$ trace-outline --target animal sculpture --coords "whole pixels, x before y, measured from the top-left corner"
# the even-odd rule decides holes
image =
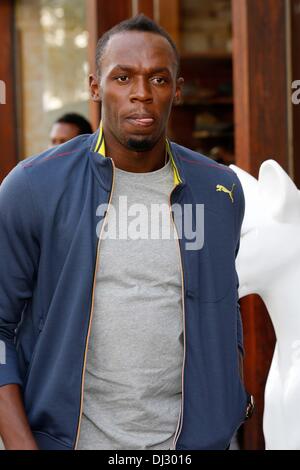
[[[292,180],[275,160],[267,160],[261,165],[258,180],[234,165],[230,166],[237,174],[243,186],[246,205],[239,252],[236,263],[240,286],[239,291],[240,298],[254,293],[259,295],[265,303],[275,331],[277,341],[265,389],[265,402],[263,426],[266,448],[272,450],[287,449],[300,450],[300,280],[300,193]]]

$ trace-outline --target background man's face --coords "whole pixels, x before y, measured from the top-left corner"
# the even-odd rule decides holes
[[[50,134],[51,146],[53,147],[59,145],[68,141],[79,135],[79,130],[77,126],[73,124],[65,123],[55,123],[52,127]]]
[[[158,34],[131,31],[114,35],[107,45],[100,66],[99,92],[102,103],[102,119],[105,132],[109,132],[119,143],[132,150],[139,151],[148,151],[161,139],[165,137],[166,128],[174,98],[180,94],[180,80],[177,80],[177,67],[175,53],[166,39]]]

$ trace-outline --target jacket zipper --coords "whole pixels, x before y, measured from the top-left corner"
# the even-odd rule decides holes
[[[115,180],[115,167],[112,159],[111,158],[113,171],[112,174],[112,185],[108,205],[106,213],[103,222],[97,245],[96,265],[95,266],[93,281],[92,300],[92,304],[91,306],[89,323],[84,356],[84,362],[82,376],[82,385],[81,392],[80,409],[79,420],[76,437],[75,443],[74,450],[76,450],[78,444],[82,417],[83,407],[84,389],[85,373],[88,347],[91,330],[91,326],[94,312],[94,295],[95,291],[96,277],[98,270],[99,260],[100,246],[100,242],[102,235],[106,222],[108,215],[109,209],[111,202],[114,188]]]
[[[183,326],[184,348],[182,370],[181,375],[182,383],[181,404],[181,408],[179,416],[176,430],[173,443],[173,450],[176,450],[176,446],[182,429],[183,419],[183,414],[184,392],[184,373],[186,353],[186,339],[185,316],[185,311],[184,288],[184,283],[183,266],[180,245],[177,228],[174,220],[171,208],[171,198],[173,193],[177,186],[175,186],[172,191],[169,197],[170,214],[172,222],[174,226],[177,236],[177,240],[179,252],[180,264],[181,273],[182,289],[182,304]]]

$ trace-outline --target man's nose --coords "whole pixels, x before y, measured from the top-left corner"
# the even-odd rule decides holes
[[[151,84],[150,84],[149,80],[143,77],[138,77],[134,82],[131,89],[130,96],[130,100],[133,101],[137,100],[138,101],[145,101],[150,102],[153,100],[151,88]]]

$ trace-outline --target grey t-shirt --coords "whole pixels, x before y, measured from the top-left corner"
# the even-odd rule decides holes
[[[174,185],[172,168],[170,162],[160,170],[143,174],[131,173],[116,169],[114,190],[105,228],[100,241],[99,261],[96,282],[94,311],[87,357],[82,420],[78,445],[77,449],[171,449],[180,412],[181,398],[181,376],[183,356],[182,291],[179,245],[174,234],[174,227],[170,217],[170,208],[161,218],[151,215],[151,204],[169,204],[169,196]],[[127,196],[128,218],[124,201]],[[130,237],[125,237],[127,226]],[[170,231],[171,237],[164,240]],[[158,206],[152,206],[154,213]],[[150,239],[150,233],[157,239]],[[135,204],[143,204],[143,209]],[[117,220],[117,230],[113,228]]]

